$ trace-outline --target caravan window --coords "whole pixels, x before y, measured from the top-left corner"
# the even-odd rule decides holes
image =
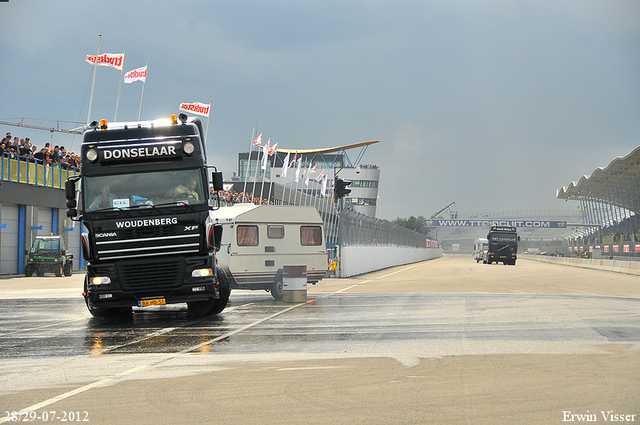
[[[284,226],[282,225],[268,225],[267,228],[267,234],[268,238],[273,239],[280,239],[284,238]]]
[[[302,246],[318,246],[322,245],[322,230],[320,226],[301,226],[300,231],[300,238]]]
[[[238,246],[258,246],[258,227],[254,225],[237,225],[237,242]]]

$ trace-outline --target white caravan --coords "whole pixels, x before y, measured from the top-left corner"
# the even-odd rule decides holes
[[[474,248],[473,253],[474,259],[476,259],[477,263],[481,261],[485,262],[484,257],[484,255],[488,249],[488,239],[486,238],[476,238],[474,244]]]
[[[218,263],[226,273],[232,288],[241,289],[261,289],[269,291],[275,299],[281,299],[283,295],[283,265],[307,265],[307,283],[316,283],[323,278],[328,268],[323,221],[314,207],[256,205],[250,204],[237,204],[230,207],[222,207],[215,211],[210,212],[209,218],[212,223],[220,223],[223,228],[221,248],[216,255]]]

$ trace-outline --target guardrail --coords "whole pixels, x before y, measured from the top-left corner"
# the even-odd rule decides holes
[[[36,159],[29,159],[22,157],[12,158],[5,152],[0,159],[0,180],[46,187],[63,189],[65,182],[70,176],[74,176],[78,174],[79,170],[72,168],[64,168],[59,164],[44,164],[43,161]]]

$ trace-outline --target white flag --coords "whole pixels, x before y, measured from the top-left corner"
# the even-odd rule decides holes
[[[97,66],[105,66],[115,68],[119,70],[122,70],[124,59],[125,54],[116,54],[104,53],[97,56]],[[92,65],[96,63],[96,55],[86,55],[86,61]]]
[[[147,71],[147,66],[143,66],[145,67],[138,68],[128,72],[124,74],[124,82],[125,84],[132,83],[136,81],[143,81],[143,83],[146,79]]]
[[[276,153],[277,153],[277,148],[278,142],[276,142],[273,146],[269,148],[268,153],[269,156],[271,156]]]
[[[327,176],[324,176],[324,178],[322,182],[322,186],[321,195],[322,197],[326,197],[326,192],[327,180]]]
[[[299,178],[300,174],[302,158],[302,156],[298,159],[298,163],[297,168],[295,174],[295,182],[298,183]]]
[[[324,177],[325,173],[325,172],[323,169],[320,174],[316,177],[315,178],[316,181],[320,182],[320,180]],[[315,169],[315,166],[314,167]],[[312,171],[313,173],[313,170]]]
[[[307,187],[309,183],[309,179],[311,172],[311,163],[309,163],[308,172],[307,170],[306,177],[305,182],[304,182]]]
[[[210,105],[196,102],[194,103],[181,103],[179,109],[183,111],[190,112],[194,114],[200,115],[204,116],[209,117]]]
[[[254,140],[253,145],[260,145],[262,142],[262,138],[263,134],[261,132],[260,135]]]
[[[283,177],[286,177],[289,166],[290,155],[290,151],[289,151],[286,156],[283,162],[281,173]]]
[[[267,159],[269,154],[268,154],[270,147],[270,136],[267,142],[263,148],[263,153],[261,167],[262,170],[266,170],[267,166]]]

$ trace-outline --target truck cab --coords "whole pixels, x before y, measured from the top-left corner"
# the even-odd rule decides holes
[[[221,238],[221,227],[208,224],[210,195],[204,136],[200,120],[181,114],[167,119],[126,123],[93,122],[83,133],[80,176],[69,180],[65,188],[67,200],[67,216],[81,220],[86,230],[82,235],[82,252],[87,263],[83,297],[91,314],[98,317],[108,316],[125,309],[185,302],[190,311],[197,315],[219,314],[225,307],[229,297],[230,289],[223,271],[216,266],[215,253]],[[222,173],[212,172],[213,190],[222,190]],[[82,190],[77,195],[76,188],[77,183]]]
[[[492,226],[487,236],[487,239],[489,244],[483,260],[484,264],[489,264],[501,262],[505,265],[515,265],[517,258],[517,244],[520,238],[517,234],[516,227],[502,226]]]

